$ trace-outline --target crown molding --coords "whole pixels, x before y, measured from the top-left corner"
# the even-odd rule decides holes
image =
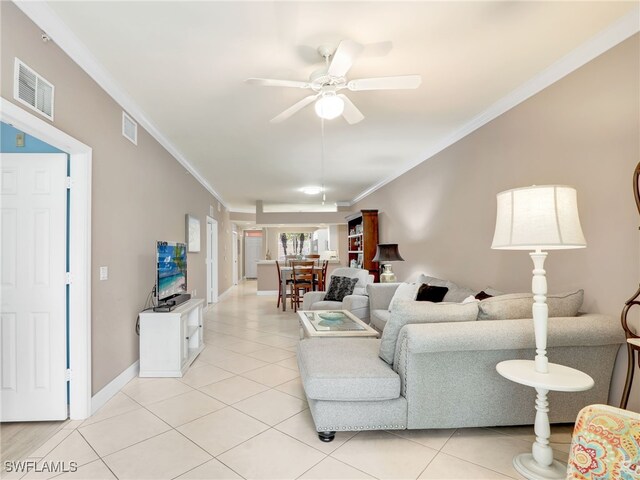
[[[24,0],[13,0],[17,7],[41,29],[82,69],[104,90],[159,143],[208,191],[228,210],[228,206],[221,196],[208,182],[168,138],[164,136],[132,98],[125,93],[103,66],[99,63],[86,46],[82,43],[53,10],[45,2]]]
[[[391,176],[375,184],[362,192],[350,202],[350,207],[362,200],[384,186],[462,139],[468,135],[564,77],[640,31],[640,7],[637,7],[586,42],[569,53],[473,118],[461,127],[445,137],[424,153],[417,159],[405,165]]]

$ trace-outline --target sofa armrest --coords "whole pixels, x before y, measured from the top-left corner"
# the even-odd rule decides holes
[[[398,346],[405,341],[406,353],[411,354],[438,352],[506,350],[519,350],[535,348],[535,339],[532,319],[520,319],[516,320],[502,320],[421,324],[411,324],[403,327],[398,338]],[[548,319],[548,327],[547,344],[548,348],[557,347],[592,346],[621,344],[625,342],[624,334],[617,320],[610,316],[598,314],[587,314],[576,317],[560,317]],[[396,359],[400,349],[396,347]]]
[[[357,317],[364,321],[365,323],[369,323],[369,297],[362,295],[349,295],[344,297],[342,305],[343,309],[347,310]]]
[[[322,291],[312,291],[304,294],[303,299],[303,305],[302,310],[310,310],[312,305],[317,302],[323,301],[326,294],[326,292]]]
[[[387,310],[396,290],[401,283],[373,283],[366,286],[367,293],[369,297],[369,305],[372,310]]]

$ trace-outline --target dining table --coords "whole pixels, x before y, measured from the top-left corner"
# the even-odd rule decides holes
[[[282,307],[283,311],[286,311],[286,298],[287,300],[286,294],[287,280],[292,280],[293,271],[293,267],[289,266],[280,266],[281,278],[281,283],[280,287],[283,301],[282,302]],[[313,268],[314,276],[316,277],[314,282],[314,286],[321,285],[323,284],[323,271],[322,266],[314,266]]]

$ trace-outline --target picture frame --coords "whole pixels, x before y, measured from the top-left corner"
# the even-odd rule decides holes
[[[200,220],[196,217],[187,213],[185,216],[185,241],[187,245],[187,252],[194,253],[200,252],[201,247],[200,244]]]

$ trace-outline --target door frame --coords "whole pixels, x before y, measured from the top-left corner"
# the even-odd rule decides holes
[[[71,375],[69,401],[69,415],[71,419],[86,419],[91,413],[91,217],[91,188],[92,148],[79,141],[50,124],[26,111],[4,98],[0,97],[0,120],[59,149],[68,154],[71,167],[71,181],[69,215],[70,228],[69,239],[69,266],[71,277],[68,308],[69,314],[69,353]]]
[[[206,285],[207,291],[206,293],[207,303],[218,303],[218,297],[218,221],[208,215],[206,218],[207,225],[206,236],[207,253],[206,264],[206,272],[207,280]]]
[[[238,285],[239,281],[239,274],[238,251],[238,240],[239,238],[237,230],[232,231],[232,263],[233,267],[232,276],[232,285]]]

